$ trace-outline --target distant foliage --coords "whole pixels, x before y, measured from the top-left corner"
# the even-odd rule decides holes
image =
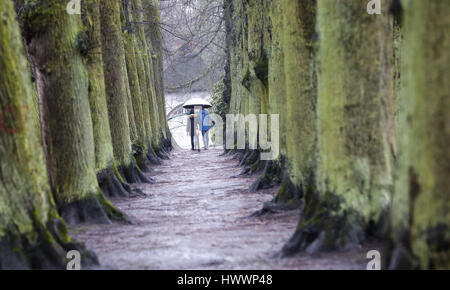
[[[221,80],[215,84],[213,89],[212,96],[212,107],[211,112],[220,115],[222,118],[222,120],[225,120],[225,118],[227,110],[227,106],[225,101],[223,95],[225,88],[225,86],[223,80]]]

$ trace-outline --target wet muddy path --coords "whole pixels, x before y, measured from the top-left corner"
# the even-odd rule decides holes
[[[156,180],[156,184],[135,185],[146,193],[148,197],[111,201],[132,219],[133,224],[85,225],[70,229],[72,236],[86,243],[87,247],[97,253],[103,268],[110,269],[364,269],[367,262],[365,255],[367,249],[346,253],[324,253],[314,257],[304,254],[282,259],[276,257],[278,252],[294,231],[298,220],[298,213],[294,211],[251,218],[245,218],[262,207],[263,202],[271,200],[276,188],[248,194],[247,190],[257,176],[235,177],[242,170],[230,156],[220,156],[222,151],[216,150],[204,151],[200,153],[180,150],[173,153],[170,160],[159,166],[150,175]]]

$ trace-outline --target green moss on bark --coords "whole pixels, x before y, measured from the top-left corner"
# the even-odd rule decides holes
[[[95,153],[92,121],[90,112],[88,82],[88,73],[84,64],[82,56],[86,56],[86,39],[83,35],[81,17],[69,15],[65,10],[66,6],[57,0],[44,2],[31,0],[26,2],[24,12],[24,29],[27,35],[29,52],[33,61],[36,78],[36,83],[41,104],[41,117],[43,125],[43,135],[46,146],[47,169],[57,205],[61,209],[71,204],[88,199],[99,190],[95,172]],[[38,20],[51,18],[55,23]],[[111,208],[98,208],[99,213]],[[98,213],[92,212],[93,217]]]
[[[168,126],[166,109],[165,104],[163,70],[163,55],[162,36],[160,24],[161,22],[160,17],[159,4],[159,0],[147,1],[147,12],[149,23],[147,36],[149,37],[152,44],[152,62],[153,66],[155,95],[157,100],[159,116],[162,138],[167,139],[170,135]]]
[[[317,135],[316,116],[317,90],[315,66],[315,57],[310,48],[316,25],[316,1],[292,1],[286,0],[282,1],[283,9],[283,31],[284,35],[282,44],[284,51],[284,63],[286,86],[286,111],[281,113],[286,113],[286,143],[287,147],[286,158],[287,175],[290,183],[304,191],[306,187],[314,186],[308,182],[315,166],[315,143]],[[293,186],[286,186],[287,190]]]
[[[450,136],[448,128],[450,104],[449,94],[450,90],[449,76],[450,46],[448,13],[450,13],[450,3],[446,1],[424,1],[413,0],[403,2],[404,13],[403,32],[404,38],[401,49],[401,85],[399,101],[398,130],[399,138],[397,176],[392,204],[390,237],[392,242],[390,252],[390,260],[387,266],[393,269],[406,268],[439,269],[448,269],[450,265],[450,224],[448,190],[450,186],[448,177],[450,173],[449,169],[450,159],[448,151]]]
[[[150,115],[153,135],[152,144],[152,148],[158,153],[162,144],[162,127],[165,117],[162,121],[159,110],[164,110],[165,106],[161,108],[159,107],[158,96],[155,87],[158,83],[156,81],[157,77],[154,70],[154,60],[151,56],[154,54],[154,50],[152,40],[152,35],[158,32],[154,31],[154,20],[154,0],[141,0],[143,11],[143,18],[147,25],[144,25],[145,37],[147,49],[144,58],[144,63],[148,89],[148,107]]]
[[[65,256],[67,250],[80,250],[85,265],[98,264],[96,256],[85,250],[82,245],[72,240],[68,234],[66,224],[61,220],[56,211],[48,181],[43,149],[38,125],[39,117],[34,109],[34,97],[29,68],[14,8],[13,1],[0,1],[0,72],[0,110],[1,114],[0,147],[0,269],[64,269],[67,262]]]
[[[144,118],[142,103],[142,94],[140,81],[137,67],[140,60],[136,37],[137,31],[136,25],[134,25],[135,21],[132,7],[130,2],[123,2],[122,9],[125,16],[122,24],[125,28],[123,34],[126,64],[131,97],[133,112],[132,116],[136,127],[136,138],[133,142],[133,146],[139,150],[134,150],[134,154],[140,166],[145,166],[147,159],[147,139],[147,135]]]
[[[89,0],[84,2],[82,13],[83,27],[86,35],[85,46],[87,51],[83,54],[86,68],[88,73],[88,89],[90,109],[92,120],[94,141],[95,153],[95,170],[100,187],[104,189],[103,183],[107,181],[114,181],[116,177],[113,172],[112,168],[115,161],[114,157],[106,97],[105,82],[103,67],[102,42],[100,12],[100,0]],[[117,182],[113,186],[109,186],[105,193],[106,195],[111,196],[123,195],[127,191],[128,185]]]
[[[93,127],[96,165],[95,168],[97,173],[113,165],[113,151],[106,97],[103,64],[101,33],[100,13],[99,0],[90,0],[84,2],[83,18],[83,23],[86,33],[88,41],[88,50],[85,59],[89,81],[88,85],[89,101]]]
[[[127,84],[124,75],[126,72],[124,57],[125,52],[123,46],[121,34],[120,5],[119,1],[100,0],[101,29],[102,33],[102,46],[106,92],[109,117],[114,156],[119,166],[130,166],[131,162],[131,141],[128,114]]]
[[[382,224],[383,214],[389,203],[393,185],[393,164],[392,147],[395,142],[393,113],[392,48],[392,25],[388,13],[375,16],[359,12],[364,10],[367,5],[366,1],[341,2],[329,0],[318,2],[318,24],[320,36],[318,87],[318,167],[315,175],[319,202],[330,194],[337,196],[340,204],[333,213],[327,213],[338,220],[349,212],[355,212],[358,219],[349,219],[346,231],[342,231],[342,239],[348,238],[350,242],[354,239],[346,233],[367,228],[371,224]]]

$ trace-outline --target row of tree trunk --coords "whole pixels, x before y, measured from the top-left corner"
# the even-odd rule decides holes
[[[66,268],[66,251],[77,250],[82,252],[82,264],[97,264],[95,255],[84,249],[83,245],[71,239],[67,232],[67,225],[89,222],[106,223],[113,221],[128,222],[128,217],[112,205],[108,197],[128,197],[143,193],[131,190],[129,183],[153,181],[143,174],[166,157],[171,145],[166,116],[163,89],[158,0],[82,0],[81,14],[73,14],[67,9],[69,1],[55,0],[38,1],[30,0],[0,0],[0,220],[0,268]]]
[[[281,181],[281,188],[273,201],[264,205],[259,214],[286,208],[300,208],[301,218],[296,232],[282,250],[287,255],[300,251],[313,252],[357,247],[371,237],[381,238],[387,243],[383,257],[386,268],[450,268],[449,161],[450,125],[449,112],[450,44],[448,15],[450,2],[437,0],[381,1],[382,14],[369,14],[367,10],[368,0],[337,1],[333,0],[251,0],[245,1],[225,0],[228,59],[225,97],[229,102],[229,112],[236,114],[280,114],[280,158],[265,163],[262,177],[252,187],[252,191]],[[262,161],[240,151],[241,164],[258,169]]]

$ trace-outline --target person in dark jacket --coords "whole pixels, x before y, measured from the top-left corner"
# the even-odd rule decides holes
[[[196,113],[194,109],[190,109],[188,113],[187,131],[187,135],[190,136],[191,140],[191,150],[193,151],[198,150],[198,152],[200,152],[200,148],[199,135],[201,126],[200,121],[201,120],[198,115],[200,114]]]

